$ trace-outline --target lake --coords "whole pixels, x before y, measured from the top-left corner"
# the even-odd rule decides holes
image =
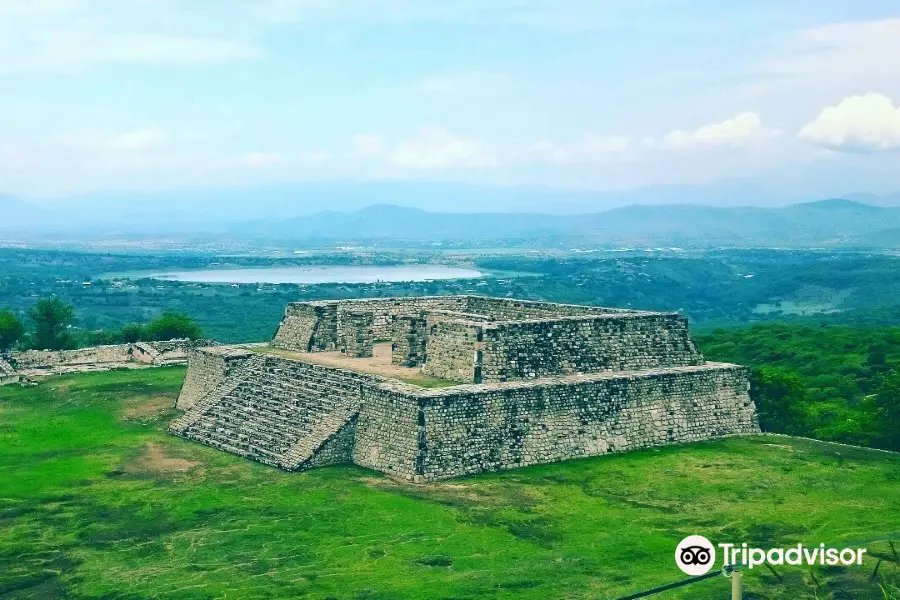
[[[403,266],[340,266],[276,267],[194,270],[158,272],[146,275],[153,278],[177,281],[207,283],[235,283],[242,284],[265,283],[278,284],[283,283],[300,284],[397,282],[416,282],[429,280],[478,278],[484,276],[481,272],[472,269],[435,265],[405,265]]]

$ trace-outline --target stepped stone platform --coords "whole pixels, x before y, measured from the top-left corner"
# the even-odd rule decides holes
[[[469,296],[448,296],[297,303],[289,305],[270,348],[220,346],[190,350],[188,373],[175,407],[187,411],[169,426],[173,434],[290,471],[350,462],[417,482],[641,448],[759,431],[744,367],[704,361],[689,337],[686,319],[677,313],[657,313]]]

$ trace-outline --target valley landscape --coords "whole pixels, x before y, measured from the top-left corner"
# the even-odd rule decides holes
[[[900,600],[900,10],[891,1],[487,0],[0,0],[0,600],[639,600]]]

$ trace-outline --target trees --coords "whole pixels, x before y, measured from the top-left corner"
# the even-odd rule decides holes
[[[29,311],[29,316],[35,326],[33,346],[38,349],[44,349],[57,350],[72,347],[74,340],[68,329],[74,319],[74,308],[57,297],[40,299]]]
[[[806,431],[803,407],[805,399],[805,388],[801,377],[795,373],[778,368],[768,367],[759,367],[752,372],[750,396],[756,402],[760,427],[763,431],[804,435]]]
[[[875,423],[881,447],[900,452],[900,370],[896,369],[886,374],[883,378],[874,397]]]
[[[128,343],[132,343],[143,340],[147,337],[147,333],[146,328],[139,324],[135,323],[130,323],[121,327],[121,337],[124,342]]]
[[[9,310],[0,310],[0,352],[7,352],[23,337],[25,329],[23,324],[13,312]]]
[[[197,339],[202,336],[202,332],[199,326],[189,317],[181,313],[167,312],[154,320],[146,327],[146,337],[152,340],[160,341],[180,338]]]

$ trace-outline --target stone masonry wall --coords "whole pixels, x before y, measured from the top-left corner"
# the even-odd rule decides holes
[[[399,315],[394,317],[391,336],[392,344],[392,363],[398,365],[409,367],[419,367],[426,361],[427,321],[424,316],[410,315]]]
[[[188,360],[189,366],[175,406],[181,410],[188,410],[207,393],[220,385],[233,373],[252,355],[248,352],[233,348],[223,346],[195,349],[188,352]]]
[[[288,304],[284,316],[272,341],[273,346],[284,349],[303,352],[309,351],[314,342],[317,325],[322,319],[324,310],[310,304],[302,303]]]
[[[356,434],[357,416],[350,418],[340,430],[324,443],[321,447],[317,449],[307,463],[309,468],[342,464],[351,464]]]
[[[427,344],[427,358],[422,371],[427,375],[464,383],[474,383],[476,378],[477,345],[481,340],[482,323],[468,321],[448,320],[440,316],[428,315],[427,320],[428,339]]]
[[[19,370],[51,370],[66,367],[85,367],[84,371],[93,366],[115,366],[130,363],[174,364],[186,361],[186,351],[197,347],[215,345],[212,340],[195,340],[179,339],[159,342],[144,342],[99,346],[70,350],[29,350],[10,353],[11,357]]]
[[[343,313],[368,312],[373,313],[373,334],[376,340],[386,340],[391,338],[394,317],[400,315],[415,315],[430,310],[448,310],[459,311],[464,309],[466,301],[464,296],[429,296],[425,297],[360,299],[290,303],[286,308],[284,316],[272,342],[273,346],[301,352],[335,350],[339,343],[338,331]]]
[[[342,345],[342,351],[349,357],[371,357],[373,353],[374,334],[373,329],[373,312],[345,312],[342,316],[340,323],[340,333],[339,338]]]
[[[676,313],[634,314],[625,313],[584,317],[572,317],[554,320],[501,323],[484,327],[484,352],[481,371],[483,382],[495,382],[579,373],[632,370],[695,365],[702,364],[703,359],[690,339],[686,318]]]
[[[93,347],[74,350],[62,350],[58,351],[46,350],[30,350],[12,353],[12,357],[16,364],[18,369],[42,369],[63,366],[81,365],[105,363],[125,363],[131,360],[132,344],[119,344]]]
[[[356,426],[355,441],[352,456],[353,463],[397,477],[412,480],[416,472],[420,455],[420,445],[424,431],[423,416],[417,396],[377,385],[365,387],[363,401]]]
[[[426,480],[439,479],[490,470],[505,469],[652,446],[695,441],[723,435],[759,432],[754,406],[748,395],[747,371],[733,365],[709,365],[638,373],[594,375],[590,380],[542,382],[454,388],[428,399],[423,406],[425,432],[419,466],[414,475]]]
[[[341,369],[254,354],[219,380],[214,353],[197,351],[211,360],[206,366],[194,359],[190,369],[197,378],[198,393],[210,394],[169,428],[172,433],[289,470],[350,462],[411,481],[425,481],[659,445],[696,441],[729,434],[751,434],[759,431],[753,405],[748,395],[747,372],[740,366],[717,364],[628,372],[616,372],[494,384],[468,385],[430,390]],[[215,348],[220,358],[225,349]]]
[[[622,313],[637,313],[626,309],[620,309],[555,303],[480,296],[465,296],[467,312],[489,315],[500,321],[505,320],[519,320],[549,318],[555,318],[563,316],[573,316],[597,314]]]

